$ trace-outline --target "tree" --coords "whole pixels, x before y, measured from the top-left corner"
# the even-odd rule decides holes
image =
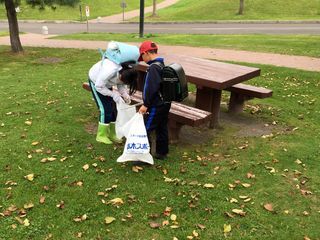
[[[22,52],[23,50],[20,39],[19,34],[19,28],[17,19],[16,8],[19,5],[20,1],[18,0],[0,0],[0,3],[5,3],[5,5],[7,16],[9,27],[10,38],[11,50],[16,53]],[[55,4],[60,5],[67,5],[74,6],[77,2],[78,4],[79,0],[27,0],[26,3],[33,6],[33,7],[38,6],[40,10],[44,10],[46,5],[51,7],[52,9],[56,9]]]
[[[239,15],[243,15],[244,7],[244,0],[240,0],[239,12],[238,13]]]
[[[156,0],[153,0],[153,8],[152,17],[153,17],[157,16],[156,11],[156,4],[157,6]]]

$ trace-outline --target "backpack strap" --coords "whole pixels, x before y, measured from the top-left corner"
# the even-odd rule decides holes
[[[151,63],[149,67],[149,69],[151,65],[156,65],[160,67],[161,71],[161,82],[162,80],[162,71],[165,66],[165,64],[157,61],[152,63]],[[163,99],[163,96],[161,92],[161,87],[162,81],[160,84],[160,89],[158,93],[161,100],[165,103]]]
[[[157,62],[152,62],[154,63],[150,64],[150,67],[152,65],[156,65],[160,67],[162,70],[165,65],[163,63],[156,61]]]

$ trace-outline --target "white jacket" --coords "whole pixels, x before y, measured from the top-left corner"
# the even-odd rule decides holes
[[[90,79],[95,85],[96,90],[100,93],[105,96],[111,96],[111,98],[113,94],[112,91],[108,88],[111,88],[116,85],[119,92],[122,96],[127,96],[128,92],[126,86],[120,81],[119,76],[119,72],[122,68],[121,65],[117,64],[113,62],[108,59],[104,59],[103,61],[100,61],[93,65],[89,71],[89,77]]]

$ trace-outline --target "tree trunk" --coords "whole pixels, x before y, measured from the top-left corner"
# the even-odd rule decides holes
[[[7,14],[8,22],[9,26],[10,38],[11,47],[12,51],[18,53],[18,52],[22,52],[23,50],[20,40],[19,33],[19,29],[15,7],[13,0],[5,0],[5,5]]]
[[[156,11],[156,0],[153,0],[153,10],[152,17],[153,17],[157,16]]]
[[[243,15],[244,7],[244,0],[240,0],[240,5],[238,14],[241,15]]]

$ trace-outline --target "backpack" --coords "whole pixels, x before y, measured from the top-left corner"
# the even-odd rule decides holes
[[[165,102],[169,102],[173,101],[180,102],[184,100],[188,95],[188,87],[186,78],[185,73],[181,65],[177,63],[173,63],[165,66],[164,65],[158,62],[152,63],[155,64],[161,67],[161,77],[162,81],[160,87],[160,95],[163,101]]]

